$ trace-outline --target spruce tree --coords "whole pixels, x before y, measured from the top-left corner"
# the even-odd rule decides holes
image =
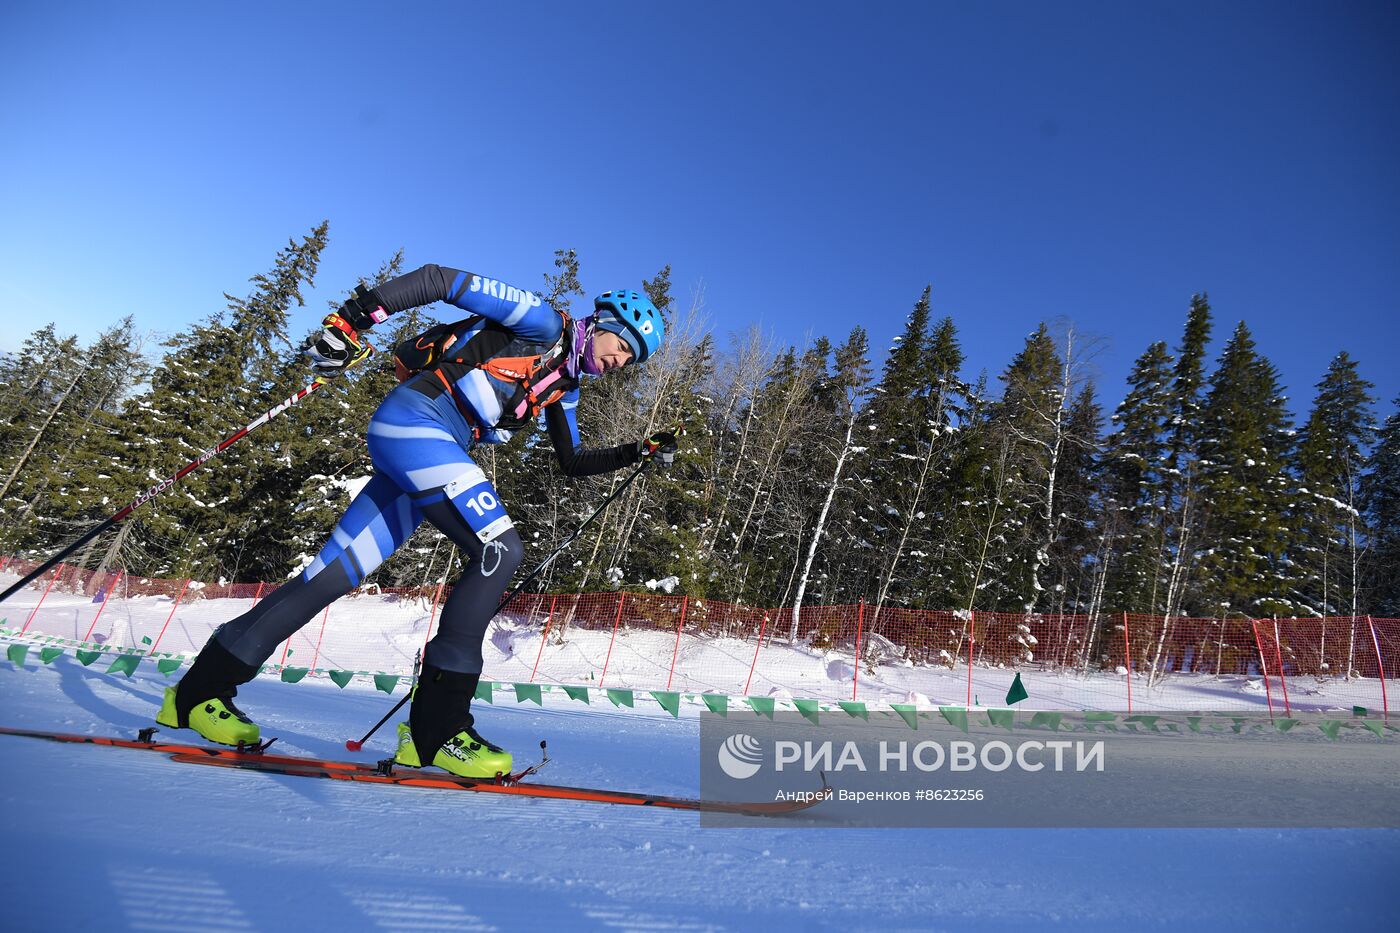
[[[1320,615],[1355,615],[1359,612],[1358,569],[1364,545],[1365,530],[1361,523],[1359,492],[1365,450],[1374,439],[1375,427],[1370,383],[1360,377],[1354,360],[1344,351],[1332,360],[1324,377],[1318,384],[1314,407],[1299,436],[1298,463],[1301,485],[1298,502],[1299,541],[1295,549],[1295,575],[1300,599],[1307,610]]]
[[[947,478],[932,516],[934,536],[918,582],[926,608],[965,610],[978,605],[991,606],[983,597],[1002,570],[1006,555],[1005,534],[1009,529],[1007,499],[1010,484],[1006,469],[1009,451],[1009,438],[992,419],[997,403],[990,396],[984,372],[967,391],[967,407],[949,452]]]
[[[1259,615],[1291,613],[1296,606],[1287,598],[1290,573],[1288,555],[1293,535],[1289,517],[1294,484],[1289,474],[1293,451],[1291,424],[1274,365],[1257,353],[1249,328],[1241,321],[1225,348],[1211,382],[1201,420],[1201,500],[1196,506],[1203,516],[1202,567],[1209,603],[1202,607],[1212,615],[1223,612]]]
[[[1176,613],[1185,605],[1194,605],[1199,612],[1212,603],[1199,589],[1209,584],[1206,578],[1192,574],[1194,542],[1203,538],[1199,520],[1204,513],[1197,506],[1200,495],[1199,461],[1204,400],[1206,351],[1212,328],[1212,311],[1207,294],[1192,295],[1180,346],[1177,351],[1172,386],[1172,408],[1166,464],[1162,471],[1163,513],[1160,525],[1160,559],[1150,608],[1138,611]]]
[[[229,307],[167,340],[167,353],[154,372],[148,390],[130,404],[121,437],[131,467],[119,491],[129,499],[155,479],[168,476],[271,405],[290,394],[307,373],[294,359],[285,333],[286,311],[292,302],[301,303],[301,286],[311,283],[328,229],[324,222],[299,241],[292,241],[278,253],[272,270],[251,280],[254,287],[246,298],[229,298]],[[224,452],[218,463],[192,474],[133,518],[131,533],[148,561],[140,572],[174,576],[192,575],[206,579],[230,579],[247,565],[246,546],[260,547],[269,517],[257,477],[265,463],[287,457],[276,442],[255,437]]]
[[[33,501],[44,506],[30,510],[29,523],[35,530],[35,540],[49,551],[115,513],[125,503],[112,500],[113,481],[128,469],[116,440],[123,425],[122,407],[129,393],[146,372],[142,341],[136,336],[132,317],[128,316],[103,331],[83,353],[83,372],[73,396],[75,403],[51,425],[55,438],[46,453]],[[79,561],[92,566],[91,554],[100,553],[99,569],[128,562],[121,553],[127,526],[123,524],[81,553]]]
[[[546,288],[542,296],[544,301],[559,311],[572,314],[572,299],[586,295],[579,278],[580,264],[576,251],[569,249],[556,249],[553,262],[556,272],[543,274]],[[583,316],[589,311],[582,311],[579,316]]]
[[[870,454],[859,462],[865,469],[852,478],[867,490],[864,509],[873,527],[865,534],[874,542],[862,562],[873,565],[872,585],[876,625],[880,608],[888,601],[901,606],[921,605],[925,596],[920,580],[925,566],[942,544],[947,526],[933,517],[950,508],[950,475],[957,432],[966,413],[968,388],[959,377],[963,356],[951,318],[943,318],[928,332],[930,290],[926,288],[885,364],[881,379],[875,386],[865,420]]]
[[[1152,344],[1136,361],[1128,379],[1129,392],[1111,419],[1118,429],[1107,439],[1105,469],[1105,517],[1114,540],[1108,584],[1109,607],[1120,611],[1155,612],[1163,595],[1162,574],[1168,506],[1169,442],[1175,433],[1172,423],[1174,400],[1171,383],[1172,360],[1163,341]]]
[[[1057,612],[1083,612],[1091,607],[1101,506],[1097,493],[1101,485],[1103,416],[1093,381],[1087,381],[1073,400],[1066,415],[1064,455],[1060,464],[1054,505],[1059,521],[1048,564],[1052,591],[1045,606]]]
[[[1204,398],[1206,350],[1212,328],[1211,309],[1207,294],[1201,293],[1192,296],[1181,344],[1177,352],[1171,391],[1172,410],[1171,414],[1166,474],[1169,483],[1179,484],[1179,479],[1188,462],[1196,457]]]
[[[992,609],[1030,609],[1044,597],[1039,571],[1046,557],[1040,519],[1053,495],[1051,471],[1061,413],[1066,401],[1062,386],[1062,360],[1046,325],[1041,324],[1003,373],[1004,393],[991,412],[992,434],[1001,441],[1004,454],[996,471],[998,506],[1004,530],[991,541],[987,569],[994,570],[986,591]]]
[[[50,347],[66,357],[55,361],[54,372],[30,382],[34,393],[18,406],[20,417],[10,430],[21,429],[22,445],[9,460],[2,487],[11,505],[7,524],[11,543],[38,553],[50,552],[116,511],[110,478],[122,468],[104,462],[101,455],[114,419],[124,399],[143,371],[141,348],[129,316],[100,333],[89,345],[78,350],[74,340]],[[99,549],[120,533],[89,545],[77,558],[78,563],[92,562],[94,552],[105,556],[104,564],[114,557]],[[40,345],[52,339],[46,328],[39,336]]]
[[[17,527],[20,517],[29,511],[35,501],[32,490],[42,484],[42,478],[34,481],[32,466],[44,463],[43,450],[46,443],[52,448],[55,435],[51,427],[73,397],[83,374],[78,338],[74,335],[59,336],[50,323],[34,332],[24,342],[15,365],[5,373],[6,419],[0,423],[0,507],[4,513],[7,543],[15,547],[26,535]]]
[[[1363,604],[1367,612],[1390,618],[1400,617],[1400,396],[1393,403],[1397,410],[1387,418],[1377,435],[1376,443],[1367,461],[1360,492],[1369,532],[1369,538],[1363,575],[1365,586]]]

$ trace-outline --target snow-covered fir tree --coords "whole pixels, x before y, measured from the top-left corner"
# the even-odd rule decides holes
[[[5,524],[12,544],[42,555],[108,517],[126,502],[113,501],[111,480],[128,469],[112,439],[121,424],[120,414],[124,400],[146,371],[142,338],[137,336],[129,315],[99,334],[49,377],[33,384],[39,395],[21,402],[21,417],[7,427],[25,441],[4,477],[5,497],[16,505]],[[116,562],[123,538],[120,529],[90,543],[74,560],[84,566],[105,568]],[[52,340],[52,328],[44,328],[32,338],[37,346]],[[43,388],[46,382],[57,395],[53,397]]]
[[[1163,572],[1170,498],[1167,479],[1169,434],[1173,405],[1171,382],[1172,359],[1164,342],[1155,342],[1137,359],[1128,378],[1129,392],[1111,419],[1117,430],[1107,438],[1104,477],[1105,532],[1113,538],[1107,590],[1108,607],[1120,611],[1155,612],[1165,594]]]
[[[1085,382],[1069,407],[1065,421],[1065,440],[1053,506],[1058,519],[1050,546],[1047,567],[1050,591],[1040,608],[1058,612],[1092,612],[1098,608],[1096,597],[1099,568],[1100,514],[1102,507],[1098,500],[1098,492],[1101,486],[1103,413],[1098,401],[1095,383],[1091,380]]]
[[[1359,568],[1365,544],[1365,531],[1360,510],[1360,483],[1366,452],[1374,438],[1375,428],[1370,383],[1359,376],[1356,362],[1344,351],[1332,360],[1324,377],[1317,385],[1316,402],[1298,437],[1298,469],[1301,482],[1296,503],[1298,537],[1293,551],[1294,575],[1299,601],[1306,610],[1319,615],[1356,615],[1360,612]]]
[[[1377,436],[1377,441],[1367,461],[1366,470],[1361,483],[1361,500],[1369,531],[1368,547],[1362,576],[1365,585],[1363,605],[1367,612],[1386,617],[1400,617],[1400,410],[1386,419]],[[1392,402],[1396,410],[1400,408],[1400,396]]]
[[[146,391],[130,402],[120,438],[131,468],[112,486],[120,499],[129,500],[148,485],[172,474],[214,444],[306,381],[305,368],[292,366],[293,351],[285,333],[287,308],[302,301],[301,287],[312,283],[328,231],[324,222],[300,240],[294,240],[278,253],[270,272],[252,278],[253,288],[246,298],[228,297],[228,307],[165,342],[166,352]],[[145,557],[144,573],[230,580],[244,573],[270,576],[283,571],[246,552],[262,540],[258,523],[278,513],[263,513],[259,465],[286,456],[275,444],[238,444],[221,456],[217,465],[193,473],[131,518],[127,533]]]
[[[1294,483],[1291,470],[1295,439],[1275,366],[1257,352],[1249,328],[1241,321],[1225,347],[1211,382],[1201,417],[1200,456],[1201,500],[1197,507],[1201,516],[1200,561],[1208,588],[1202,592],[1207,604],[1197,607],[1212,616],[1221,613],[1257,615],[1290,614],[1297,606],[1288,596],[1293,569],[1288,556],[1294,540]]]

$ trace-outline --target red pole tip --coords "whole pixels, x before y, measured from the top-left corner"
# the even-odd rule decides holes
[[[357,752],[362,749],[362,743],[354,740],[347,740],[345,744],[348,751]]]

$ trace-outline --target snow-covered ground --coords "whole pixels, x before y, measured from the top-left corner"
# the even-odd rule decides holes
[[[970,683],[966,666],[916,665],[897,659],[862,667],[857,680],[853,653],[766,640],[757,653],[755,638],[702,638],[690,633],[621,628],[614,639],[611,629],[570,627],[561,639],[556,628],[545,637],[545,619],[506,612],[489,630],[485,646],[486,676],[500,682],[531,682],[766,697],[816,699],[828,703],[857,699],[868,704],[963,705],[1001,706],[1017,670],[974,665]],[[51,592],[29,620],[44,591],[33,587],[7,600],[1,614],[13,631],[30,622],[27,634],[137,648],[150,644],[161,651],[192,656],[203,645],[216,626],[250,608],[252,599],[186,599],[177,606],[169,596],[113,598],[104,606],[85,596]],[[430,601],[367,595],[344,598],[296,634],[269,662],[273,665],[408,675],[429,634],[433,615]],[[1150,686],[1139,672],[1131,681],[1133,711],[1253,710],[1284,709],[1277,677],[1267,686],[1259,675],[1171,674]],[[1020,708],[1120,710],[1130,709],[1126,670],[1080,673],[1026,664],[1019,671],[1029,696]],[[1290,678],[1288,702],[1294,711],[1350,710],[1354,705],[1379,710],[1384,702],[1379,679]],[[1400,681],[1391,681],[1389,692],[1400,703]],[[17,578],[0,573],[0,586]]]
[[[1400,910],[1391,885],[1400,872],[1400,831],[1165,830],[923,830],[813,829],[766,820],[743,829],[705,829],[694,814],[363,785],[182,765],[145,752],[0,737],[5,842],[0,868],[5,930],[488,930],[992,930],[1065,929],[1395,930]],[[546,692],[544,704],[480,706],[482,730],[527,758],[541,737],[550,741],[552,782],[691,795],[698,793],[698,723],[691,706],[676,720],[664,712],[585,706]],[[167,679],[145,664],[129,679],[82,666],[69,654],[43,665],[31,655],[21,670],[0,662],[0,725],[128,736],[151,722]],[[288,752],[351,758],[342,746],[384,714],[390,699],[357,681],[344,691],[311,678],[293,686],[262,677],[241,690],[240,700]],[[358,757],[368,761],[388,754],[388,727]]]

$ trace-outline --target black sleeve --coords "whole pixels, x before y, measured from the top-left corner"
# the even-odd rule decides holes
[[[549,435],[555,449],[561,469],[566,475],[576,477],[593,475],[613,471],[635,463],[641,458],[636,443],[607,448],[589,449],[579,449],[574,446],[567,418],[563,410],[558,404],[545,407],[546,423]]]
[[[436,301],[451,301],[454,296],[468,287],[472,277],[470,273],[434,264],[427,265],[378,285],[374,290],[386,312],[393,313],[430,304]]]

